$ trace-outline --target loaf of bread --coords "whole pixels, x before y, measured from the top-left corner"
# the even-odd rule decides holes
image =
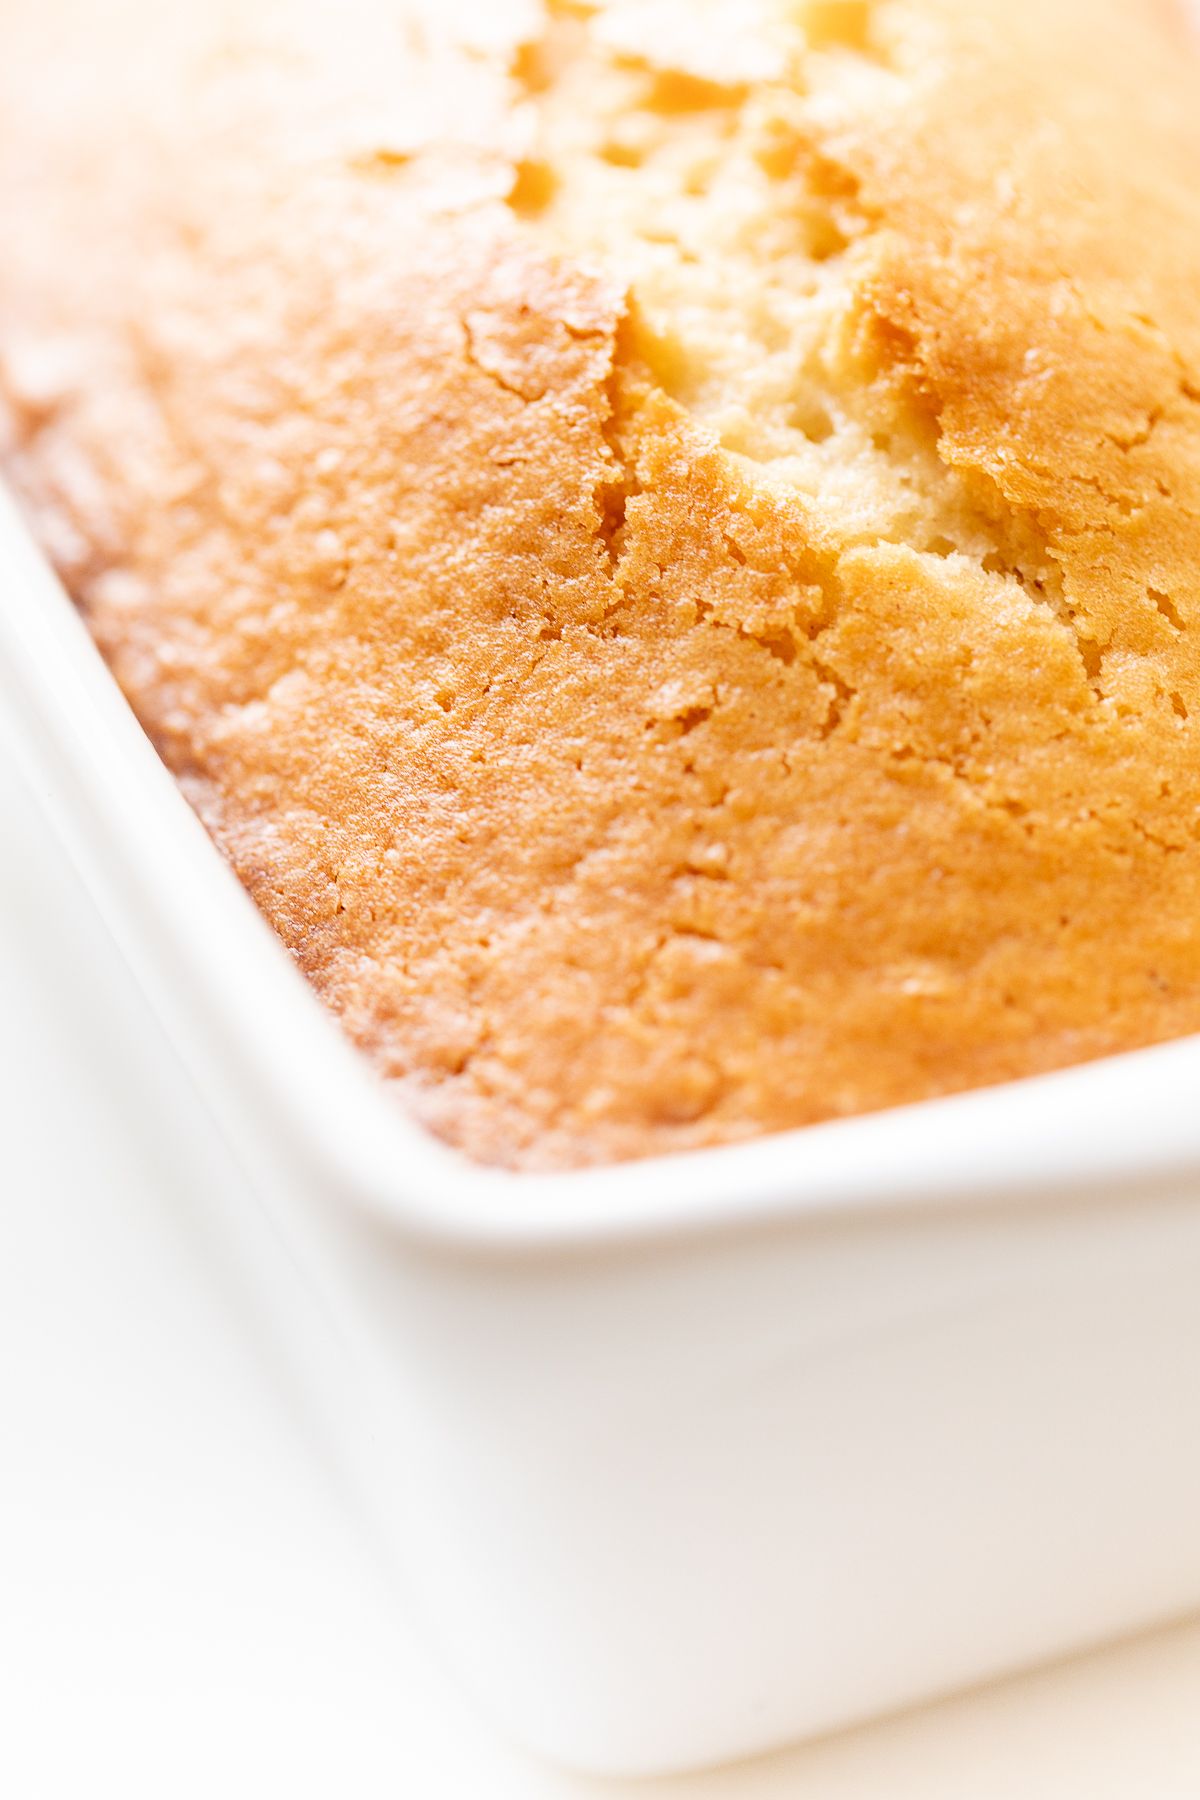
[[[8,0],[0,27],[0,370],[2,462],[147,732],[256,901],[347,1033],[430,1128],[486,1161],[542,1168],[705,1146],[1025,1075],[1200,1030],[1200,63],[1177,11],[1162,0],[471,0],[152,6],[148,0]]]

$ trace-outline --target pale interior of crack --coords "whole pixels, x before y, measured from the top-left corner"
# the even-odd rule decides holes
[[[938,453],[938,424],[928,403],[885,368],[869,368],[852,327],[854,289],[870,258],[875,227],[847,171],[823,149],[830,117],[879,119],[911,103],[918,59],[907,54],[899,14],[880,0],[548,0],[542,29],[520,47],[511,70],[527,136],[509,203],[524,224],[552,249],[601,264],[627,284],[634,303],[640,348],[660,385],[757,481],[811,497],[845,546],[893,541],[935,557],[964,556],[991,574],[1020,584],[1054,611],[1076,643],[1088,680],[1100,676],[1100,652],[1063,603],[1061,575],[1040,529],[951,468]]]

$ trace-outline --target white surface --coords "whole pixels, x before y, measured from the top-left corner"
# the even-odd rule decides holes
[[[203,1191],[213,1153],[186,1089],[12,773],[0,764],[0,1123],[4,1145],[0,1243],[0,1792],[27,1800],[90,1796],[317,1796],[585,1800],[621,1793],[689,1800],[1001,1800],[1193,1800],[1200,1791],[1200,1627],[1186,1628],[801,1751],[709,1777],[627,1787],[573,1780],[531,1763],[495,1739],[449,1686],[408,1629],[292,1391],[207,1223]]]

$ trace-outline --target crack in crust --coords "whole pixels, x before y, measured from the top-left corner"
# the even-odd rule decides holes
[[[836,468],[869,445],[877,454],[866,479],[921,488],[933,510],[917,527],[893,513],[854,541],[906,543],[919,552],[970,557],[981,570],[1001,574],[1046,607],[1072,643],[1096,700],[1104,700],[1103,643],[1064,594],[1060,549],[1035,508],[1016,507],[981,470],[958,471],[942,445],[940,408],[912,330],[872,308],[873,241],[887,230],[886,211],[863,197],[861,176],[820,135],[810,116],[828,96],[829,73],[813,66],[812,53],[836,49],[895,74],[895,60],[881,40],[878,4],[855,0],[818,1],[798,10],[807,57],[784,61],[777,90],[662,69],[631,26],[599,37],[596,22],[611,20],[595,6],[548,9],[546,31],[519,47],[513,77],[537,115],[538,156],[527,163],[509,204],[551,247],[573,249],[605,242],[595,215],[608,204],[646,254],[631,275],[640,336],[637,348],[657,383],[730,451],[807,495],[822,496],[820,465]],[[755,318],[714,288],[685,240],[713,179],[693,141],[697,114],[717,120],[726,160],[743,155],[766,179],[747,216],[753,238]],[[763,320],[761,291],[784,286],[804,264],[807,311],[792,312],[780,346]],[[1148,444],[1168,413],[1164,402],[1153,402],[1130,430],[1100,433],[1124,457]],[[601,533],[610,548],[624,528],[626,488],[617,480],[604,488]],[[771,359],[791,362],[783,407],[776,391],[753,395],[753,363]],[[731,310],[751,349],[749,362],[720,371],[713,348],[729,334]],[[797,242],[774,243],[779,276],[759,251],[766,219],[790,218]],[[631,219],[626,202],[630,185],[653,167],[667,178]],[[1134,506],[1102,477],[1079,473],[1116,517],[1128,517]],[[599,91],[590,138],[580,132],[579,96]],[[838,356],[855,315],[861,355],[855,368]],[[727,197],[716,193],[705,229],[713,228]],[[1189,379],[1181,372],[1176,393],[1189,401]],[[705,331],[696,332],[695,315],[712,315]]]

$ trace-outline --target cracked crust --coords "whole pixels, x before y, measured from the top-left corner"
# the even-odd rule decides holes
[[[0,437],[5,463],[139,716],[239,875],[345,1029],[429,1126],[485,1160],[548,1167],[707,1145],[1060,1066],[1200,1029],[1200,224],[1195,64],[1172,11],[1123,0],[586,1],[409,7],[170,8],[10,7],[0,89]]]

